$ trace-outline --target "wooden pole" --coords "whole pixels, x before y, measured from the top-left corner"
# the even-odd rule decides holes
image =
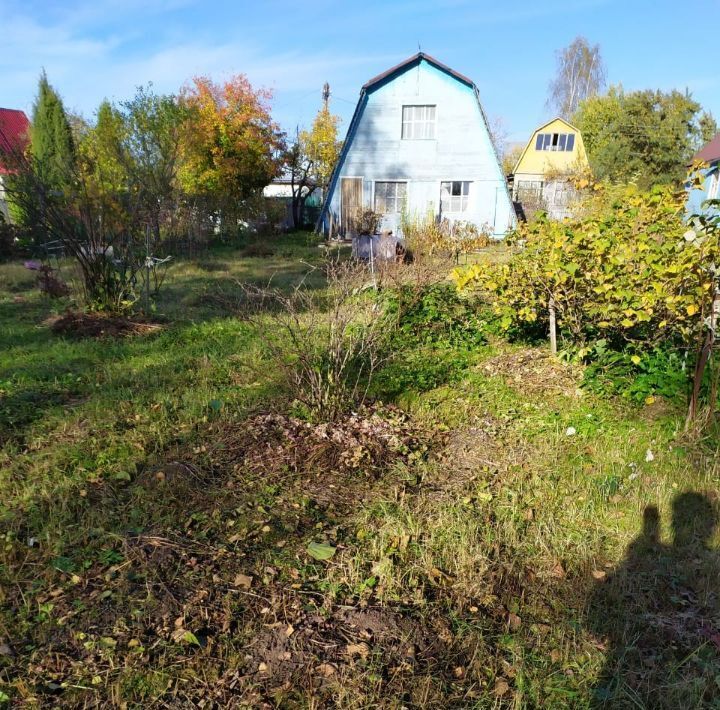
[[[553,355],[557,353],[557,344],[556,321],[556,309],[554,296],[551,295],[548,302],[549,314],[549,331],[551,352]]]

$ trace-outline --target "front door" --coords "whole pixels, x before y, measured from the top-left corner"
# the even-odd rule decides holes
[[[355,225],[362,208],[363,186],[363,182],[362,178],[353,177],[347,178],[343,177],[341,180],[341,233],[345,236],[352,236],[355,232]]]

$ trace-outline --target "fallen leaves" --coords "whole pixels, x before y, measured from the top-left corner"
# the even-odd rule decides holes
[[[250,589],[252,585],[253,577],[248,575],[242,574],[237,574],[234,580],[234,586],[243,589]]]
[[[508,683],[505,679],[498,678],[495,683],[494,687],[493,692],[496,697],[502,697],[506,695],[510,691],[510,687]]]
[[[345,647],[345,652],[349,657],[358,656],[363,659],[367,658],[370,652],[370,648],[368,644],[364,642],[349,644]]]
[[[308,554],[313,558],[320,561],[324,561],[333,557],[336,551],[336,548],[326,543],[320,543],[313,541],[308,544],[307,549]]]

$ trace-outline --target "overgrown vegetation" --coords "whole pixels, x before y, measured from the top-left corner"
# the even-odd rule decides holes
[[[415,258],[451,257],[457,264],[460,255],[466,255],[484,247],[489,244],[490,228],[480,229],[474,223],[458,220],[451,221],[446,218],[441,219],[430,213],[421,217],[404,214],[402,220],[402,232],[408,249]]]
[[[29,145],[10,146],[0,158],[8,168],[7,191],[14,216],[30,239],[24,249],[45,260],[50,252],[70,256],[78,268],[80,289],[74,294],[77,307],[121,313],[141,303],[146,313],[161,286],[168,255],[191,252],[223,233],[237,237],[242,225],[254,230],[274,216],[263,213],[261,190],[279,172],[285,140],[268,112],[269,92],[254,89],[244,76],[236,76],[219,86],[206,78],[197,78],[177,96],[165,95],[140,87],[134,97],[115,106],[104,100],[93,126],[77,118],[72,129],[60,98],[43,74],[40,81]]]
[[[688,225],[684,219],[685,195],[671,188],[658,187],[643,193],[635,187],[609,187],[597,184],[594,198],[586,203],[580,218],[559,222],[543,218],[520,227],[514,236],[517,251],[508,263],[489,267],[480,263],[456,270],[456,282],[460,288],[476,287],[488,297],[502,330],[537,334],[557,331],[565,346],[583,361],[600,360],[595,371],[616,372],[622,380],[618,367],[622,362],[637,367],[636,375],[644,371],[645,377],[631,381],[644,383],[637,392],[649,396],[678,387],[681,376],[668,379],[649,375],[658,357],[680,362],[690,358],[690,366],[681,369],[687,383],[707,346],[708,323],[713,322],[718,278],[716,266],[720,261],[720,228],[713,215],[695,216]]]
[[[387,707],[579,707],[632,700],[656,707],[709,704],[716,695],[717,651],[712,635],[717,567],[713,561],[713,479],[718,475],[716,438],[695,442],[682,436],[682,412],[662,396],[638,409],[583,385],[583,366],[551,359],[546,348],[511,345],[495,336],[488,313],[433,276],[427,264],[393,265],[378,275],[378,289],[339,289],[349,322],[361,325],[378,313],[393,357],[379,360],[372,394],[378,401],[337,413],[300,407],[285,378],[309,322],[333,324],[334,294],[314,246],[299,246],[296,239],[274,241],[274,256],[248,257],[227,249],[176,265],[157,301],[163,328],[121,338],[65,339],[43,325],[52,305],[33,290],[32,276],[18,264],[2,265],[0,377],[0,535],[0,693],[15,704],[77,706],[90,704]],[[291,312],[299,325],[283,334],[276,307],[303,285],[302,307]],[[427,378],[422,371],[435,356],[453,361],[451,377]],[[330,341],[321,327],[302,352],[327,353]],[[477,258],[497,262],[496,249]]]

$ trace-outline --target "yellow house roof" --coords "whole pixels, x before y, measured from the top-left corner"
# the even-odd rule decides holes
[[[578,129],[562,118],[557,117],[537,128],[522,153],[515,167],[514,174],[521,174],[544,175],[550,173],[556,173],[579,172],[589,167],[587,156],[581,134]],[[558,145],[553,149],[536,149],[537,136],[540,134],[574,135],[574,144],[572,150],[560,150]]]

